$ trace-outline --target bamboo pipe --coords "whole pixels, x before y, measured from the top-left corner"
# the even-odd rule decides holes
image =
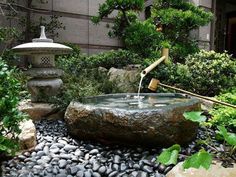
[[[162,51],[162,57],[149,66],[141,72],[141,77],[144,77],[145,76],[151,71],[158,65],[162,62],[165,61],[165,63],[167,63],[169,56],[169,49],[167,48],[163,48]]]
[[[179,91],[189,95],[194,96],[198,98],[200,98],[206,100],[211,101],[215,103],[219,104],[233,108],[235,108],[236,110],[236,105],[234,105],[224,102],[217,100],[207,97],[193,93],[185,90],[181,89],[175,87],[160,83],[160,81],[156,79],[153,78],[150,83],[148,87],[150,90],[155,91],[157,90],[158,85],[171,89]]]

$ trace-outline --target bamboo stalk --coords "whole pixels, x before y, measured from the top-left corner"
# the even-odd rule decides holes
[[[141,77],[143,74],[143,77],[149,73],[151,71],[158,65],[166,59],[166,56],[162,56],[162,57],[149,66],[141,72]]]
[[[187,94],[193,96],[203,99],[214,102],[215,103],[230,107],[235,108],[236,110],[236,105],[234,105],[224,102],[217,100],[207,97],[200,95],[187,91],[186,91],[182,89],[181,89],[171,86],[165,84],[159,83],[159,85],[164,87],[176,90]]]
[[[166,63],[168,62],[169,56],[169,49],[167,48],[163,48],[161,52],[162,56],[162,57],[153,63],[141,72],[141,77],[144,77],[145,76],[151,71],[158,65],[164,61]]]
[[[153,78],[150,83],[148,87],[150,90],[155,91],[157,90],[158,85],[171,89],[176,90],[180,92],[184,93],[188,95],[195,96],[195,97],[210,101],[214,102],[215,103],[230,107],[235,108],[236,110],[236,105],[234,105],[224,102],[214,99],[200,95],[194,93],[178,88],[164,84],[160,83],[160,81],[156,79]]]

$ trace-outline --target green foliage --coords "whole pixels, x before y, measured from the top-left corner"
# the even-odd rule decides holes
[[[180,145],[176,144],[170,147],[171,148],[166,149],[158,156],[157,161],[165,165],[177,164],[177,161],[179,153],[181,150],[181,149]]]
[[[212,162],[212,155],[204,150],[200,150],[199,152],[187,158],[183,164],[183,168],[186,169],[193,167],[193,168],[197,168],[197,169],[201,167],[205,168],[207,170],[209,169]]]
[[[1,27],[0,28],[0,42],[9,42],[7,41],[11,40],[17,36],[17,30],[16,32],[15,28]]]
[[[104,3],[99,5],[99,8],[98,15],[92,18],[92,21],[95,23],[99,23],[104,17],[108,17],[108,15],[112,13],[114,10],[118,10],[118,11],[122,12],[124,20],[125,20],[128,25],[129,21],[129,18],[128,20],[126,12],[131,10],[134,11],[140,11],[143,9],[144,5],[144,0],[106,0]]]
[[[107,68],[108,69],[112,67],[119,68],[121,68],[128,65],[132,63],[133,64],[140,63],[142,60],[139,55],[136,54],[127,50],[121,50],[123,49],[116,50],[112,50],[94,55],[88,57],[82,54],[81,53],[79,47],[71,44],[65,44],[69,46],[74,50],[71,54],[67,55],[63,55],[58,57],[57,60],[59,67],[66,68],[67,68],[72,71],[79,71],[85,69],[91,69],[101,67]]]
[[[190,54],[199,51],[196,43],[192,38],[191,40],[189,36],[191,30],[198,28],[199,26],[203,26],[209,23],[213,16],[211,12],[206,12],[203,8],[197,7],[193,4],[184,0],[155,0],[152,10],[152,18],[156,21],[157,25],[162,26],[162,32],[166,40],[170,41],[172,46],[170,52],[175,61],[183,62],[184,57]]]
[[[117,10],[118,14],[115,18],[114,24],[108,34],[111,37],[118,37],[125,41],[125,46],[131,47],[131,50],[135,52],[139,51],[139,53],[142,53],[138,50],[136,50],[136,48],[140,49],[147,48],[149,47],[143,47],[143,44],[150,44],[147,42],[152,42],[153,44],[153,39],[150,38],[153,37],[154,25],[152,26],[147,22],[143,23],[139,20],[138,19],[138,12],[142,11],[144,6],[144,0],[107,0],[102,4],[100,4],[99,8],[98,15],[92,18],[92,21],[96,24],[98,24],[102,19],[106,17],[110,14],[115,10]],[[141,42],[143,43],[142,44],[140,44],[136,42]],[[135,32],[134,36],[133,37],[133,32]],[[138,47],[142,45],[142,48]],[[152,49],[156,47],[152,46]],[[143,42],[142,39],[146,40]],[[140,45],[136,47],[135,46],[135,45]],[[144,35],[148,35],[147,37]],[[148,33],[151,32],[151,34]],[[125,38],[128,37],[127,39]]]
[[[156,27],[151,21],[147,21],[141,22],[142,21],[139,21],[132,23],[130,26],[126,28],[124,35],[124,42],[126,47],[130,50],[137,53],[141,56],[145,58],[145,57],[149,57],[155,52],[159,50],[160,50],[159,45],[161,42],[163,38],[162,34],[157,32],[156,31]]]
[[[0,42],[2,45],[3,49],[0,54],[0,57],[5,60],[8,64],[13,62],[10,62],[15,59],[16,59],[16,57],[11,50],[8,49],[8,48],[12,43],[18,36],[18,33],[16,29],[15,28],[1,27],[0,28]]]
[[[8,67],[0,57],[0,84],[1,82],[0,89],[0,108],[1,112],[0,117],[0,153],[6,153],[13,154],[17,149],[17,145],[15,144],[17,139],[17,134],[19,134],[20,133],[19,124],[25,117],[22,113],[18,111],[17,107],[19,100],[19,89],[20,85],[18,81],[13,77],[15,71],[12,68],[11,71]],[[11,139],[8,138],[9,135],[11,135]]]
[[[21,18],[19,22],[19,25],[24,28],[23,29],[27,26],[27,27],[29,31],[28,32],[26,28],[23,32],[22,31],[21,37],[28,36],[28,39],[39,38],[40,32],[40,26],[45,26],[47,34],[47,37],[51,38],[58,37],[58,30],[63,29],[65,29],[65,26],[59,21],[58,16],[54,15],[52,15],[51,17],[50,15],[50,20],[48,20],[42,16],[40,16],[38,20],[33,22],[33,21],[28,22],[26,18]],[[27,23],[29,23],[28,27],[27,24]],[[23,40],[25,39],[20,39]]]
[[[109,36],[114,37],[120,37],[124,41],[125,47],[137,53],[143,57],[156,57],[159,55],[156,51],[163,47],[171,47],[170,53],[174,61],[179,61],[183,62],[183,59],[189,54],[199,51],[197,44],[194,40],[189,38],[190,31],[200,26],[203,26],[209,23],[212,18],[212,14],[183,0],[178,1],[172,0],[156,0],[152,9],[152,18],[144,21],[138,20],[137,12],[142,11],[144,4],[144,0],[137,0],[133,1],[127,0],[119,1],[121,0],[107,0],[102,4],[100,5],[98,15],[92,18],[92,21],[97,24],[105,17],[112,13],[114,10],[118,10],[118,15],[116,16],[114,25],[109,33]],[[162,30],[157,30],[160,25]]]
[[[65,74],[62,79],[64,83],[63,89],[61,94],[48,101],[50,101],[58,105],[61,109],[65,109],[72,100],[80,100],[82,97],[91,96],[109,93],[118,92],[118,91],[115,85],[109,81],[107,74],[106,68],[115,67],[120,67],[124,66],[137,59],[138,55],[127,51],[122,50],[105,52],[100,54],[89,57],[85,56],[86,55],[81,54],[80,50],[77,46],[73,45],[68,45],[73,48],[72,54],[59,56],[56,61],[58,67],[64,70]]]
[[[193,122],[201,123],[206,121],[206,116],[202,115],[203,112],[186,112],[182,115],[184,116],[186,120],[189,120]]]
[[[222,126],[219,126],[217,127],[220,132],[219,131],[220,135],[222,135],[224,139],[228,144],[232,146],[236,146],[236,134],[234,133],[232,133],[228,132],[226,128]]]
[[[155,18],[159,18],[162,25],[165,25],[166,28],[171,28],[175,27],[176,31],[182,34],[187,35],[184,32],[195,29],[197,27],[206,25],[211,20],[212,16],[212,14],[207,12],[202,8],[200,8],[189,2],[187,2],[183,0],[156,0],[154,4],[154,8],[152,12]],[[169,29],[164,29],[167,30]]]
[[[9,139],[5,137],[0,135],[0,154],[4,152],[5,153],[10,154],[14,154],[16,150],[18,150],[19,147],[18,146],[17,141]]]
[[[107,82],[108,83],[104,83],[106,78],[102,78],[102,76],[97,72],[98,70],[87,71],[87,73],[84,69],[83,72],[84,73],[75,71],[76,72],[65,72],[65,74],[62,79],[64,83],[61,94],[58,95],[54,97],[50,100],[49,101],[56,104],[61,109],[66,109],[70,102],[74,100],[79,100],[83,97],[89,96],[93,96],[97,95],[104,94],[103,89],[106,86],[107,89],[112,89],[112,86],[110,87],[111,84]]]
[[[170,63],[167,65],[162,65],[158,66],[158,68],[153,70],[147,77],[150,79],[154,77],[160,80],[161,82],[178,87],[188,91],[207,96],[213,96],[217,95],[221,92],[226,89],[231,88],[236,85],[236,60],[226,53],[217,53],[213,51],[206,51],[202,50],[198,53],[187,56],[185,64],[176,63]],[[144,66],[150,64],[155,60],[144,60]]]
[[[212,119],[210,122],[212,125],[220,125],[230,127],[235,129],[236,127],[236,109],[219,105],[215,105],[212,111],[210,112],[213,118]],[[225,93],[221,94],[219,96],[215,97],[219,100],[230,103],[236,105],[236,88],[233,88],[232,90]]]
[[[126,28],[129,26],[127,23],[126,19],[123,17],[123,13],[122,12],[118,12],[118,14],[114,20],[114,24],[111,28],[111,29],[108,33],[109,37],[115,38],[113,37],[118,37],[122,39],[125,35]],[[127,11],[126,13],[126,17],[130,23],[131,24],[136,21],[138,20],[138,16],[136,12],[131,11]]]
[[[142,60],[142,58],[138,55],[132,52],[127,50],[123,50],[119,49],[120,50],[113,50],[94,55],[91,56],[86,59],[88,64],[87,63],[88,68],[91,68],[104,67],[108,69],[112,67],[119,68],[121,68],[130,64],[136,64],[141,62]]]
[[[230,88],[236,85],[236,61],[231,56],[224,52],[225,53],[217,53],[213,51],[207,51],[201,50],[200,52],[192,55],[189,55],[186,60],[186,64],[191,75],[190,83],[189,83],[192,87],[194,92],[203,95],[214,96],[218,94],[223,90],[229,88]]]

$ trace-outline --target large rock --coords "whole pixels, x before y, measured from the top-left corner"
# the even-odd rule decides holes
[[[200,104],[198,100],[194,99],[189,99],[187,102],[169,105],[158,108],[140,110],[140,109],[127,109],[107,107],[106,106],[100,107],[95,104],[101,97],[108,97],[113,95],[105,95],[107,96],[93,97],[94,103],[84,104],[77,102],[71,102],[66,111],[65,120],[68,126],[68,129],[71,134],[81,139],[91,139],[103,141],[127,143],[128,144],[139,144],[149,146],[168,146],[175,143],[184,144],[190,141],[195,137],[198,125],[185,119],[182,114],[186,111],[200,110]],[[176,94],[165,94],[170,96]],[[115,94],[116,96],[120,94]]]
[[[206,170],[202,168],[199,169],[191,168],[184,170],[183,171],[182,164],[184,163],[179,163],[165,176],[168,177],[205,177],[236,177],[236,167],[232,168],[226,168],[222,167],[220,163],[212,164],[211,168],[208,170]]]
[[[140,78],[140,69],[136,68],[130,69],[119,69],[111,67],[108,73],[109,79],[111,82],[115,83],[117,88],[118,88],[119,92],[126,93],[130,93],[137,92],[138,85]]]
[[[25,113],[27,113],[32,120],[36,121],[40,120],[44,118],[53,119],[63,119],[64,117],[64,112],[60,112],[60,110],[57,110],[54,106],[54,105],[46,103],[33,103],[29,100],[25,100],[21,101],[18,107],[19,110]]]
[[[22,150],[28,150],[34,148],[36,145],[36,129],[34,123],[33,124],[32,120],[26,120],[20,123],[21,134],[20,132],[19,136],[19,140],[20,148]]]

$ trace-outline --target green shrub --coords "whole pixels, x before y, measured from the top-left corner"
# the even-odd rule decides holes
[[[63,71],[66,73],[68,73],[79,74],[74,72],[82,72],[80,71],[87,67],[88,67],[88,62],[87,64],[86,56],[82,54],[81,53],[80,49],[77,45],[71,44],[65,44],[68,46],[72,48],[73,50],[73,52],[69,54],[65,55],[61,55],[56,58],[56,61],[57,67],[63,69]]]
[[[143,60],[142,59],[139,55],[129,51],[120,49],[118,50],[112,50],[105,52],[104,52],[90,56],[85,56],[87,55],[82,54],[78,46],[71,44],[66,44],[71,47],[72,47],[73,51],[71,54],[67,55],[62,55],[56,58],[58,67],[63,69],[65,72],[68,68],[68,72],[79,72],[83,70],[84,69],[90,69],[94,68],[103,67],[108,69],[112,67],[119,68],[121,68],[130,64],[135,64],[139,63]]]
[[[167,65],[162,64],[158,66],[158,67],[148,74],[146,80],[150,81],[152,77],[159,79],[163,83],[179,87],[185,90],[190,91],[202,95],[209,96],[213,96],[217,95],[224,90],[231,88],[236,85],[236,60],[226,53],[217,53],[213,51],[208,52],[208,51],[201,50],[200,52],[192,55],[189,55],[186,59],[186,64],[174,63],[170,63]],[[147,66],[154,62],[154,59],[147,59],[143,61],[143,66]]]
[[[225,106],[218,105],[214,107],[214,108],[211,112],[212,116],[212,120],[209,122],[213,125],[216,125],[232,127],[235,129],[236,129],[236,109],[234,108],[227,107]],[[236,105],[236,88],[234,88],[230,91],[226,93],[221,94],[216,98],[219,100],[230,103]]]
[[[100,5],[97,16],[92,19],[93,22],[97,24],[105,17],[112,13],[116,9],[118,12],[114,24],[111,31],[109,31],[109,36],[114,37],[118,37],[123,40],[126,48],[127,49],[137,53],[142,57],[153,58],[158,56],[158,52],[162,47],[163,41],[167,41],[171,49],[170,54],[174,61],[184,63],[184,58],[188,55],[199,51],[199,49],[196,41],[190,37],[190,33],[192,30],[209,23],[213,17],[212,13],[205,11],[203,8],[197,7],[195,5],[184,0],[155,0],[151,10],[151,18],[144,21],[138,20],[138,13],[142,11],[145,1],[141,0],[130,1],[130,0],[121,1],[117,0],[107,0],[102,4]]]
[[[125,18],[124,19],[123,14],[122,12],[118,12],[118,14],[114,20],[114,25],[110,27],[110,25],[106,26],[111,30],[108,33],[109,37],[114,38],[114,37],[118,37],[122,39],[124,36],[124,35],[126,28],[130,25],[126,24],[127,22]],[[126,14],[127,18],[130,23],[131,24],[136,21],[138,20],[138,16],[136,12],[130,11],[126,12]]]
[[[72,53],[68,55],[59,56],[56,61],[58,67],[64,70],[64,75],[62,79],[64,83],[63,89],[61,94],[53,98],[49,101],[54,103],[62,109],[65,109],[72,100],[80,100],[80,98],[87,96],[91,96],[109,93],[119,92],[118,91],[115,85],[109,81],[107,74],[106,69],[98,68],[101,66],[109,69],[111,67],[120,67],[126,65],[132,61],[132,60],[136,60],[137,55],[127,51],[122,50],[105,52],[97,55],[94,55],[90,57],[86,57],[85,55],[81,54],[80,50],[77,46],[69,45],[74,49]]]
[[[202,95],[213,96],[217,95],[222,91],[226,89],[230,88],[236,85],[236,60],[226,53],[217,53],[213,51],[207,51],[201,50],[200,52],[192,55],[189,55],[186,59],[186,65],[191,75],[191,77],[189,81],[189,86],[191,86],[191,91]]]
[[[105,52],[95,55],[91,56],[87,58],[88,65],[86,65],[90,68],[104,67],[108,69],[112,67],[119,68],[121,68],[130,64],[136,64],[141,62],[142,60],[142,58],[138,55],[134,53],[127,50],[123,50],[119,49],[120,50],[113,50]]]
[[[115,37],[122,37],[124,29],[130,25],[131,23],[137,19],[137,14],[136,12],[142,11],[142,10],[144,6],[144,0],[118,0],[106,0],[105,2],[99,5],[98,13],[97,16],[92,17],[92,21],[96,24],[98,24],[101,20],[109,15],[114,11],[118,11],[118,14],[116,18],[115,16],[115,22],[112,28],[112,31],[109,31],[109,35]]]
[[[167,64],[165,64],[163,63],[159,65],[147,75],[144,79],[144,85],[148,85],[151,79],[154,78],[158,79],[162,83],[167,84],[181,88],[186,89],[186,90],[189,89],[189,83],[190,77],[191,77],[187,66],[182,64],[170,62]],[[145,59],[142,65],[146,67],[153,63],[156,59]],[[156,91],[161,92],[174,92],[174,90],[169,90],[162,87],[161,87]]]
[[[1,82],[0,89],[0,108],[1,112],[0,117],[0,155],[3,154],[14,154],[18,147],[17,144],[17,135],[20,133],[19,124],[25,117],[22,113],[18,111],[17,106],[19,102],[19,93],[20,85],[18,81],[13,77],[15,71],[13,69],[9,69],[8,67],[0,57],[0,84]]]
[[[130,26],[126,28],[124,36],[124,42],[126,47],[130,50],[136,53],[145,58],[146,57],[150,57],[157,51],[161,49],[160,44],[163,39],[163,37],[162,33],[158,33],[156,30],[156,26],[150,21],[147,20],[143,22],[139,21],[136,22],[131,24]]]
[[[170,41],[171,46],[170,54],[175,62],[179,62],[184,63],[184,59],[187,55],[198,51],[198,46],[194,39],[190,36],[190,32],[194,29],[196,29],[201,26],[207,25],[211,20],[214,15],[210,12],[205,11],[205,9],[196,6],[192,3],[188,2],[185,0],[155,0],[153,5],[151,18],[155,21],[157,25],[162,27],[161,33],[163,33],[165,40]]]

